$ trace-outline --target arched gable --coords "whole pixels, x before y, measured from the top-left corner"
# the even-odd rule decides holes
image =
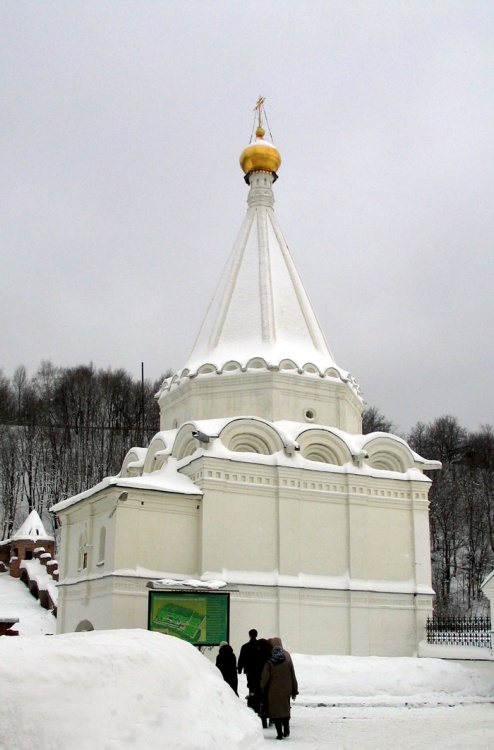
[[[298,372],[302,372],[300,371],[298,366],[293,359],[285,359],[280,362],[279,367],[280,370],[294,370]]]
[[[415,465],[413,454],[408,446],[398,438],[382,434],[370,439],[364,446],[365,450],[369,456],[366,462],[370,467],[379,470],[403,473]]]
[[[182,459],[193,454],[198,449],[199,445],[196,439],[194,438],[192,433],[196,429],[193,423],[187,423],[182,425],[178,431],[173,445],[172,456],[178,460]]]
[[[210,363],[206,363],[199,367],[196,374],[201,375],[214,373],[218,372],[216,366]]]
[[[146,448],[140,448],[134,447],[129,450],[124,459],[120,473],[121,478],[141,476],[146,452]]]
[[[143,473],[150,473],[161,468],[165,459],[164,453],[167,451],[167,447],[163,439],[159,437],[155,437],[152,441],[147,451],[144,463]]]
[[[300,433],[297,438],[300,448],[301,455],[308,460],[341,466],[351,461],[352,457],[351,452],[348,446],[341,437],[328,429],[318,428],[310,428]]]
[[[247,370],[252,369],[268,369],[267,363],[265,359],[261,357],[254,357],[247,362],[246,368]]]
[[[241,365],[238,361],[234,360],[229,360],[231,361],[226,362],[221,369],[221,372],[241,371]]]
[[[321,372],[319,368],[314,364],[310,362],[304,364],[303,368],[302,368],[304,372],[308,373],[313,374],[321,375]]]
[[[231,451],[271,455],[283,449],[284,445],[283,441],[278,431],[272,426],[261,420],[257,420],[252,418],[240,418],[230,422],[224,427],[219,436],[224,446]]]

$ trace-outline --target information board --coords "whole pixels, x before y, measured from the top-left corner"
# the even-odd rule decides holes
[[[148,629],[155,632],[159,632],[180,638],[198,646],[213,646],[229,639],[229,593],[221,592],[150,590],[149,596]]]

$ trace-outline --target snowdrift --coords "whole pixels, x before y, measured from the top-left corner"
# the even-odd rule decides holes
[[[117,750],[132,748],[151,750],[212,750],[254,750],[263,744],[263,736],[259,719],[233,692],[214,665],[194,647],[176,638],[142,630],[114,630],[47,636],[34,636],[0,639],[0,659],[3,689],[0,704],[0,750],[30,750],[34,747],[56,750]]]
[[[433,658],[393,657],[316,656],[292,654],[298,679],[301,702],[306,705],[365,705],[369,706],[462,704],[480,702],[491,698],[494,693],[494,680],[490,674],[482,674],[474,664],[470,666]]]

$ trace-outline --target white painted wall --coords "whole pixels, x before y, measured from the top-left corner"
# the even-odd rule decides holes
[[[269,421],[288,420],[331,425],[350,433],[361,433],[362,401],[351,386],[337,377],[331,377],[286,370],[270,371],[259,368],[246,372],[236,371],[199,375],[192,379],[184,377],[168,390],[162,391],[159,401],[161,418],[160,430],[172,429],[190,420],[198,420],[250,415],[259,416]],[[308,420],[305,415],[309,410],[315,416]]]
[[[70,550],[60,587],[60,632],[74,631],[81,620],[88,619],[96,629],[119,627],[147,627],[147,581],[153,578],[219,578],[240,589],[232,598],[231,642],[239,647],[252,626],[268,637],[280,633],[293,650],[305,653],[336,653],[413,655],[423,635],[422,628],[431,606],[429,551],[423,535],[427,530],[427,482],[401,475],[365,476],[358,472],[331,472],[327,466],[311,470],[243,461],[241,452],[227,459],[205,453],[189,459],[181,470],[194,478],[203,495],[191,496],[132,488],[125,502],[116,502],[122,487],[96,493],[91,499],[67,508],[63,516],[63,544]],[[75,550],[82,533],[91,551],[87,570],[78,569]],[[107,553],[103,567],[95,562],[101,524],[106,524]]]

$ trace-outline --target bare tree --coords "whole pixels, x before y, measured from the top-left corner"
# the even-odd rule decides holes
[[[362,416],[362,434],[369,434],[373,432],[385,432],[389,433],[394,431],[395,428],[393,423],[385,417],[377,407],[368,407],[364,409]]]
[[[0,374],[1,433],[0,438],[0,499],[4,532],[16,522],[16,515],[25,515],[34,508],[48,521],[47,509],[57,502],[92,486],[106,476],[116,474],[130,445],[146,444],[159,427],[159,416],[154,394],[159,386],[155,383],[135,381],[123,370],[96,370],[92,364],[70,368],[56,368],[45,360],[30,381],[23,366],[18,367],[11,381]]]
[[[494,442],[491,429],[487,428],[476,435],[469,435],[453,416],[444,416],[427,425],[418,422],[408,438],[411,445],[419,453],[428,457],[441,460],[443,465],[442,471],[434,474],[430,495],[430,518],[433,585],[436,592],[436,612],[446,614],[456,614],[482,610],[485,606],[480,589],[482,581],[494,562],[491,531],[492,527],[492,490],[494,459]]]
[[[0,425],[0,497],[1,539],[9,538],[14,527],[16,518],[17,509],[23,497],[23,488],[21,464],[21,456],[19,448],[18,429],[10,426]]]

